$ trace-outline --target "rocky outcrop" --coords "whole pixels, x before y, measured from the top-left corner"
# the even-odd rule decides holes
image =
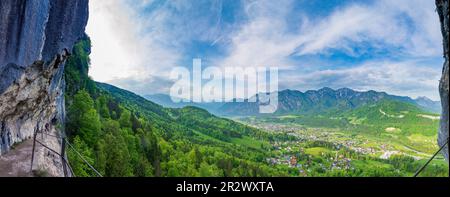
[[[441,28],[443,36],[444,56],[445,60],[443,69],[443,73],[442,77],[440,81],[440,86],[439,86],[441,98],[442,106],[442,110],[441,121],[439,130],[438,143],[441,147],[448,140],[449,130],[449,69],[449,60],[450,62],[449,55],[449,26],[450,22],[449,17],[449,0],[436,0],[437,12],[438,12],[441,24]],[[448,145],[444,148],[443,153],[448,162],[448,156],[449,152]]]
[[[48,134],[39,136],[40,141],[55,150],[60,150],[60,139],[51,136],[61,135],[61,129],[64,124],[64,82],[63,78],[64,64],[75,42],[83,36],[88,17],[88,0],[70,0],[66,1],[56,0],[0,0],[0,155],[10,150],[11,146],[32,137],[34,132],[38,131]],[[47,173],[51,176],[62,176],[61,159],[53,153],[40,146],[36,151],[35,164],[33,168]]]

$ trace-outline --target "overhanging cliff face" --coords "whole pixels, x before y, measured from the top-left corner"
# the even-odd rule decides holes
[[[64,82],[63,77],[64,63],[76,41],[83,36],[88,17],[88,0],[0,0],[0,155],[10,150],[11,146],[32,137],[35,131],[45,132],[52,135],[60,135],[60,129],[64,122]],[[43,148],[36,150],[35,168],[45,171],[54,176],[62,175],[61,166],[61,159]],[[53,149],[59,150],[60,144],[58,139],[40,135],[40,140]]]
[[[449,15],[449,0],[436,0],[437,12],[438,12],[441,24],[441,28],[443,36],[444,53],[445,63],[444,61],[443,73],[442,77],[440,81],[440,87],[439,85],[443,112],[442,110],[441,121],[439,131],[438,143],[441,147],[448,140],[449,128],[449,67],[449,60],[450,62],[449,55],[449,22],[450,24]],[[444,148],[443,153],[448,162],[448,156],[449,152],[448,145]]]

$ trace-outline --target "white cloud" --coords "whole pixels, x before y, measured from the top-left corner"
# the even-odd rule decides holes
[[[110,0],[106,1],[100,0],[90,0],[90,19],[86,30],[93,42],[92,47],[90,75],[97,81],[108,82],[116,85],[115,81],[131,78],[138,80],[150,80],[155,75],[164,75],[165,68],[176,66],[176,63],[180,56],[179,52],[162,44],[159,40],[165,32],[151,31],[148,30],[148,20],[139,15],[125,0]],[[149,0],[141,1],[139,5],[145,5],[152,2]],[[157,17],[154,21],[157,21]]]

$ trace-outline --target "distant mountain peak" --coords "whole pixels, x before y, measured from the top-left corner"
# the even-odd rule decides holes
[[[419,102],[419,100],[431,102],[437,102],[439,101],[435,101],[425,96],[420,96],[418,97],[414,100],[418,100]]]
[[[440,113],[442,110],[441,102],[439,101],[434,101],[429,98],[425,96],[421,96],[419,97],[418,97],[414,100],[417,104],[418,105],[427,110],[431,112],[438,113]]]
[[[348,91],[357,92],[355,90],[348,88],[343,87],[345,88],[340,88],[336,91],[342,91],[340,92],[344,91]]]
[[[335,90],[331,88],[327,87],[324,87],[318,90],[320,92],[334,92]]]

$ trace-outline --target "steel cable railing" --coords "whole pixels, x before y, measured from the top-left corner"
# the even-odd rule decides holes
[[[39,133],[47,136],[59,139],[63,142],[62,145],[63,147],[65,143],[67,143],[69,148],[76,153],[77,156],[94,172],[98,177],[102,177],[101,173],[98,172],[85,158],[80,152],[76,150],[76,149],[66,138],[57,136],[56,135],[52,135],[48,133],[42,132],[35,132],[33,140],[33,145],[31,162],[31,166],[30,171],[32,171],[34,158],[35,148],[36,143],[37,143],[42,146],[46,149],[61,157],[62,158],[64,171],[65,176],[67,176],[66,169],[64,168],[68,167],[70,171],[72,176],[76,176],[66,157],[65,158],[65,153],[60,153],[57,151],[51,148],[40,141],[36,139],[36,137]],[[62,150],[66,150],[64,146]]]

